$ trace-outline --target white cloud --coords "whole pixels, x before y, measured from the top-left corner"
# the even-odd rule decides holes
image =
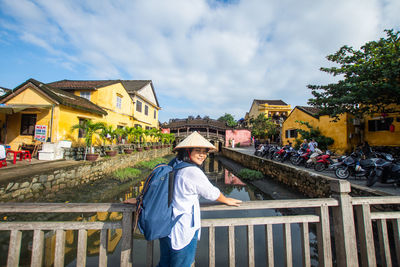
[[[83,76],[77,77],[64,77],[68,79],[153,79],[163,110],[160,116],[162,121],[172,117],[183,117],[200,114],[215,117],[231,112],[237,118],[243,117],[249,109],[253,99],[281,99],[292,105],[305,105],[311,95],[306,85],[312,83],[326,83],[333,78],[319,71],[320,66],[327,66],[326,55],[333,53],[345,44],[357,47],[368,41],[382,37],[384,28],[399,29],[400,21],[397,11],[400,7],[399,1],[394,0],[282,1],[250,0],[234,2],[230,4],[214,3],[210,6],[211,0],[125,1],[100,0],[96,1],[62,0],[54,1],[0,0],[2,12],[12,19],[2,23],[7,30],[15,32],[24,41],[43,48],[50,53],[47,57],[55,57],[70,69],[76,67]],[[188,106],[174,106],[181,101]]]

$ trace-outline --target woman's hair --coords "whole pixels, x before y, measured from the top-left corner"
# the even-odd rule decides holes
[[[190,154],[193,148],[182,148],[177,150],[178,154],[177,155],[177,159],[182,160],[180,161],[191,162],[189,153]]]

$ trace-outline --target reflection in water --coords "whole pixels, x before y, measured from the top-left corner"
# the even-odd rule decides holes
[[[224,181],[226,185],[233,185],[242,186],[246,186],[246,184],[244,183],[237,177],[232,173],[227,170],[225,170],[225,179]]]
[[[219,188],[227,196],[243,200],[243,201],[271,199],[271,197],[246,184],[223,166],[217,159],[212,158],[205,161],[204,170],[211,182]],[[258,217],[265,216],[282,216],[280,211],[273,209],[267,210],[224,211],[212,212],[202,212],[202,219],[211,218]],[[122,229],[108,230],[108,243],[107,247],[108,257],[108,266],[119,266],[121,249],[120,244]],[[226,227],[216,227],[216,266],[228,266],[228,240]],[[247,266],[247,227],[236,227],[235,232],[236,254],[236,266]],[[100,240],[100,231],[89,229],[87,247],[87,266],[98,266],[98,260]],[[65,255],[65,266],[76,266],[78,231],[67,230],[66,234]],[[265,249],[265,232],[263,226],[255,226],[254,230],[255,242],[255,257],[256,266],[266,266]],[[134,245],[133,252],[134,266],[146,266],[146,241],[137,232],[134,236]],[[275,266],[284,266],[284,260],[283,233],[281,224],[273,226],[274,234]],[[208,229],[203,229],[196,256],[196,266],[208,266]],[[86,216],[72,217],[67,220],[84,221],[116,221],[121,220],[122,214],[116,212],[108,213],[103,211]],[[45,231],[45,251],[44,266],[50,266],[54,265],[55,241],[55,231]],[[301,248],[300,227],[296,224],[292,224],[293,266],[301,266]],[[28,231],[22,242],[20,266],[29,266],[30,262],[33,233]],[[131,185],[128,190],[115,196],[115,199],[124,200],[135,197],[138,195],[143,186],[143,182],[137,185]],[[316,254],[316,239],[311,228],[310,235],[311,251],[314,258]],[[154,249],[154,265],[158,264],[159,253],[157,240]],[[7,252],[1,248],[0,258],[6,259]],[[0,245],[4,244],[4,235],[0,240]],[[0,266],[6,265],[5,261],[0,260]],[[55,218],[55,220],[66,220],[65,216],[61,218]],[[316,265],[317,261],[313,259],[312,264]],[[208,202],[201,198],[201,203]],[[95,198],[90,202],[96,202]]]

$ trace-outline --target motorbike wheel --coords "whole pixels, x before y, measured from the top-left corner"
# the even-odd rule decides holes
[[[280,154],[276,154],[278,153],[274,154],[272,159],[278,161],[280,160]]]
[[[298,157],[294,156],[290,157],[289,161],[294,165],[297,165],[295,163]]]
[[[370,187],[374,185],[379,179],[379,178],[375,171],[371,171],[371,172],[367,177],[367,182],[366,186]]]
[[[314,167],[315,170],[319,172],[321,172],[325,170],[325,164],[321,162],[317,162],[315,166]]]
[[[294,165],[299,166],[300,166],[302,162],[302,158],[301,157],[297,157],[295,161]]]
[[[313,164],[313,162],[306,162],[305,164],[305,168],[312,168]]]
[[[350,175],[350,173],[348,169],[341,167],[340,167],[336,169],[335,172],[336,177],[340,179],[348,179]]]

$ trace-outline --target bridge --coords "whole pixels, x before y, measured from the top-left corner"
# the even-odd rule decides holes
[[[316,226],[318,261],[319,266],[397,266],[400,261],[400,213],[396,208],[400,203],[400,197],[385,196],[379,197],[351,197],[350,192],[350,182],[336,180],[331,182],[332,197],[307,199],[251,201],[243,203],[240,207],[230,207],[222,205],[202,206],[202,211],[279,209],[287,211],[300,208],[313,209],[313,213],[291,212],[281,212],[292,215],[243,218],[214,218],[202,220],[202,228],[208,230],[208,242],[209,266],[215,266],[216,241],[215,234],[216,228],[223,227],[228,229],[229,266],[235,266],[235,228],[244,225],[247,229],[247,244],[248,266],[255,266],[254,250],[256,246],[264,245],[268,266],[274,266],[274,257],[284,257],[286,266],[292,266],[293,252],[292,239],[291,225],[299,224],[301,228],[301,246],[303,266],[311,266],[310,226]],[[132,231],[135,206],[127,204],[80,204],[64,203],[60,204],[50,203],[0,203],[0,214],[31,214],[46,213],[50,214],[63,213],[74,213],[78,214],[100,212],[117,212],[120,216],[119,220],[99,221],[79,221],[57,222],[46,221],[0,222],[0,233],[8,232],[10,236],[8,247],[7,266],[19,266],[22,237],[24,231],[33,231],[31,266],[42,266],[45,250],[45,231],[55,232],[54,267],[64,266],[66,231],[74,231],[78,233],[77,246],[77,266],[85,266],[87,262],[88,231],[96,230],[100,231],[99,246],[99,266],[107,266],[107,247],[110,241],[109,233],[116,230],[122,231],[121,241],[120,265],[129,267],[136,264],[132,253],[135,248]],[[283,255],[276,255],[277,251],[274,247],[273,225],[279,225],[284,229],[282,238],[284,246]],[[146,266],[153,266],[158,261],[153,254],[154,242],[147,242],[146,255]],[[260,225],[264,226],[265,245],[255,243],[254,227]]]
[[[176,143],[178,143],[193,132],[196,131],[198,132],[212,143],[218,148],[225,146],[225,132],[228,128],[225,123],[220,121],[211,119],[207,117],[203,118],[199,117],[191,117],[184,119],[174,119],[170,120],[168,124],[163,125],[162,128],[166,129],[170,129],[170,133],[174,133]]]

